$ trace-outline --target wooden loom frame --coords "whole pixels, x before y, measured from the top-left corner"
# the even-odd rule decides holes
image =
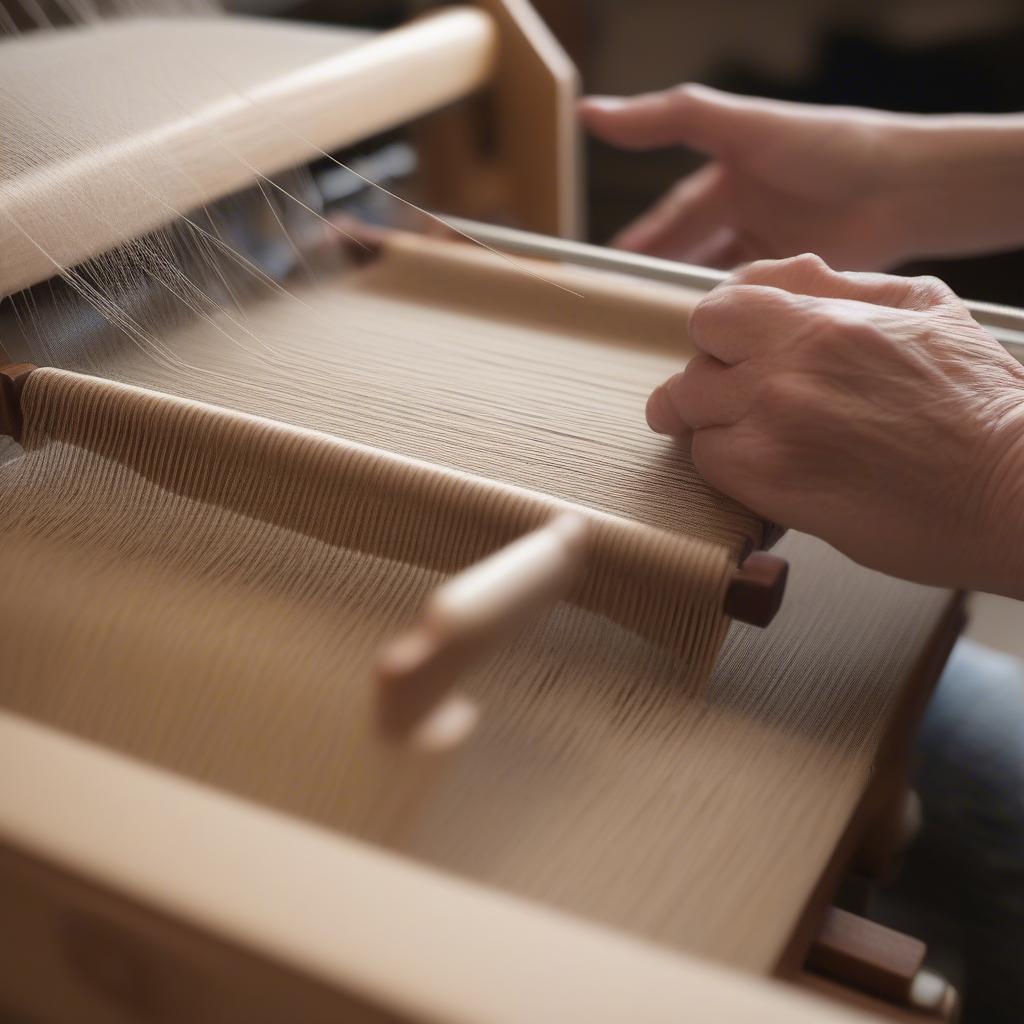
[[[432,115],[416,132],[427,202],[440,212],[483,219],[509,218],[521,229],[570,239],[582,236],[583,227],[581,150],[575,108],[580,86],[576,69],[546,25],[526,0],[475,0],[493,18],[498,30],[498,54],[486,114],[495,131],[494,150],[489,159],[480,155],[477,140],[481,111],[461,106]]]
[[[691,1019],[823,1020],[824,1008],[766,985],[500,895],[244,803],[0,712],[0,752],[8,759],[0,776],[0,884],[23,942],[9,952],[9,963],[25,955],[24,970],[5,980],[0,999],[42,1016],[61,1015],[86,1022],[112,1020],[125,1013],[183,1020],[266,1019],[436,1020],[615,1019],[675,1020],[683,1006]],[[907,723],[925,695],[958,627],[953,604],[905,701]],[[867,796],[818,889],[823,902],[880,798]],[[822,906],[813,901],[779,970],[788,976],[796,970]],[[562,177],[557,196],[535,225],[571,234]],[[204,825],[188,852],[175,848],[183,819]],[[46,983],[31,988],[33,951],[41,953]],[[831,1020],[855,1019],[833,1008]]]
[[[184,886],[184,891],[179,894],[183,902],[179,905],[170,906],[160,901],[161,887],[168,882],[166,870],[176,871],[177,865],[160,864],[152,850],[140,851],[127,844],[127,849],[135,849],[134,856],[150,865],[154,871],[153,877],[146,879],[141,895],[128,886],[128,893],[124,886],[126,877],[117,861],[119,853],[108,845],[114,841],[120,851],[125,844],[124,838],[100,837],[92,860],[79,860],[80,851],[77,830],[83,828],[89,831],[89,825],[81,820],[77,824],[62,813],[58,813],[49,822],[45,836],[40,839],[32,834],[39,823],[27,822],[27,816],[32,817],[32,807],[37,805],[37,796],[29,797],[30,790],[37,790],[37,783],[19,782],[19,777],[28,778],[32,776],[19,776],[17,772],[27,765],[31,768],[39,740],[42,744],[40,749],[46,751],[45,758],[60,770],[54,770],[54,775],[59,781],[58,787],[50,791],[53,804],[62,806],[66,804],[70,807],[93,807],[97,801],[112,800],[113,793],[120,808],[118,813],[127,814],[134,818],[144,818],[149,822],[145,828],[156,836],[174,834],[159,820],[162,801],[173,803],[182,799],[186,805],[191,803],[187,793],[195,793],[203,788],[190,783],[175,783],[184,787],[179,791],[173,786],[174,793],[167,796],[152,796],[143,798],[137,795],[146,793],[148,783],[142,782],[140,791],[136,784],[134,763],[116,756],[106,755],[100,756],[116,763],[118,772],[124,774],[129,783],[120,789],[107,781],[104,768],[99,767],[99,776],[95,775],[97,762],[89,756],[94,750],[89,744],[76,740],[64,740],[57,744],[49,743],[43,735],[49,731],[35,726],[29,726],[29,740],[19,734],[23,731],[13,716],[8,716],[10,726],[20,737],[0,744],[0,749],[7,751],[12,759],[13,772],[7,774],[10,791],[0,790],[0,835],[5,837],[11,849],[10,857],[3,859],[9,865],[13,876],[21,880],[17,885],[32,886],[32,880],[46,877],[54,887],[52,893],[63,893],[59,898],[69,901],[70,905],[63,905],[58,911],[49,902],[23,909],[25,914],[37,914],[28,920],[26,926],[28,935],[38,935],[41,926],[37,916],[42,915],[44,922],[50,922],[50,941],[45,947],[50,951],[43,956],[43,963],[49,955],[48,971],[70,976],[58,985],[51,985],[51,978],[41,987],[48,992],[52,990],[62,992],[69,988],[78,992],[78,996],[87,1000],[90,996],[82,994],[80,990],[83,986],[87,989],[104,989],[113,986],[113,994],[107,991],[103,998],[134,999],[170,997],[153,995],[150,988],[143,985],[143,989],[149,994],[139,994],[137,984],[117,980],[132,977],[150,977],[165,978],[178,969],[185,970],[180,964],[181,955],[189,957],[185,977],[200,970],[210,956],[216,965],[216,971],[225,971],[224,977],[216,982],[206,979],[204,985],[218,985],[222,983],[224,987],[219,998],[250,999],[257,992],[262,1009],[274,1006],[273,999],[279,996],[293,1006],[305,1006],[308,999],[308,1019],[315,1020],[321,1011],[317,1010],[323,999],[324,1013],[328,1016],[332,1013],[339,1013],[343,1007],[348,1019],[362,1019],[362,1015],[370,1013],[369,1007],[379,995],[376,991],[368,998],[360,993],[358,981],[354,986],[337,984],[337,977],[332,975],[333,983],[327,986],[328,991],[324,991],[323,979],[309,977],[310,965],[303,957],[298,975],[305,977],[304,981],[292,976],[296,973],[288,969],[282,974],[280,969],[271,969],[260,958],[268,955],[276,962],[280,962],[280,951],[274,949],[268,954],[264,951],[254,954],[249,945],[254,939],[259,946],[266,938],[261,934],[254,936],[233,933],[226,939],[214,941],[208,937],[193,940],[187,936],[194,934],[187,928],[185,940],[179,936],[181,925],[170,926],[170,932],[162,925],[155,924],[151,919],[154,913],[159,920],[169,914],[177,919],[188,920],[193,912],[193,896],[189,887],[200,872],[196,870],[185,872],[186,878],[175,883]],[[798,968],[830,893],[834,889],[836,880],[847,862],[870,819],[879,816],[881,807],[890,798],[895,799],[895,795],[884,793],[880,795],[874,791],[864,794],[860,808],[852,819],[846,835],[819,883],[815,896],[806,907],[799,926],[791,941],[790,949],[777,968],[784,977],[799,979]],[[953,639],[957,628],[956,615],[951,612],[929,645],[930,655],[923,659],[922,667],[914,673],[914,683],[904,688],[902,707],[893,721],[901,721],[905,728],[897,729],[894,724],[890,729],[891,737],[886,746],[902,741],[904,745],[909,735],[909,727],[915,710],[919,711],[942,664],[947,650]],[[18,368],[0,378],[8,395],[14,395],[15,402],[6,407],[13,415],[7,418],[16,424],[16,396],[19,385],[24,383],[29,367]],[[493,1019],[514,1019],[501,1016],[508,1008],[493,1008],[489,998],[495,997],[488,992],[488,997],[479,1004],[472,1007],[472,1012],[466,1019],[480,1020]],[[423,899],[433,899],[432,889],[436,884],[436,873],[424,870],[417,878],[416,885]],[[217,906],[217,912],[225,912],[230,919],[233,913],[233,900],[226,900],[224,906],[220,906],[216,897],[208,891],[200,900],[197,896],[196,901],[204,905]],[[416,1020],[433,1019],[433,1012],[426,1006],[415,1006],[402,1009],[403,1019]],[[335,950],[339,961],[332,968],[341,971],[347,980],[352,967],[348,960],[349,950],[340,946]],[[302,874],[305,868],[306,854],[298,852],[303,849],[301,839],[294,848],[290,837],[286,842],[296,857],[291,863],[303,866],[292,868]],[[227,964],[223,963],[223,957],[215,952],[224,940],[233,946],[241,945],[247,950],[243,953],[232,953]],[[139,902],[151,907],[150,916],[143,914],[141,918],[134,914],[125,905],[127,895]],[[205,919],[194,923],[192,927],[216,935],[219,929],[225,926],[220,920],[215,924]],[[76,938],[67,940],[59,930],[66,927],[60,924],[57,935],[52,932],[53,915],[60,922],[73,921],[69,927]],[[363,866],[339,868],[347,876],[351,869],[373,889],[374,870],[368,871],[365,878],[359,874]],[[79,878],[74,884],[56,884],[61,871],[67,871]],[[287,888],[290,884],[287,880],[279,882],[272,870],[274,865],[263,862],[264,869],[270,868],[266,878],[274,877],[274,888],[283,885]],[[454,1016],[445,1016],[439,1019],[462,1019],[462,1013],[468,1013],[468,1007],[463,1007],[461,1012],[452,1007],[445,1009],[445,1014],[452,1012]],[[88,1008],[79,1007],[74,1010],[74,1020],[91,1020]],[[181,982],[153,981],[160,991],[176,989]],[[401,1002],[409,993],[405,992],[391,993],[384,991],[385,1005],[390,1006],[389,1000],[396,998]],[[137,770],[142,773],[139,777],[151,778],[156,774],[170,779],[169,774],[146,768]],[[113,872],[105,881],[95,876],[95,869],[104,865]],[[176,820],[184,818],[194,823],[194,814],[190,810],[171,813]],[[684,996],[681,990],[670,996],[666,995],[667,1003],[678,1009],[678,1000]],[[83,948],[94,950],[109,950],[104,953],[97,953],[99,960],[98,964],[82,952]],[[236,845],[232,845],[233,856],[252,856],[252,848],[246,850]],[[542,934],[530,938],[529,942],[553,942],[556,949],[560,940],[547,938]],[[538,1016],[543,1019],[544,1002],[539,1006],[529,1006],[530,1016]],[[247,1019],[259,1020],[257,1009],[247,1004],[245,1012]],[[279,815],[269,815],[259,810],[260,821],[266,821],[269,816],[280,820],[289,827],[288,820]],[[632,977],[642,969],[624,961],[621,970],[629,971]],[[279,840],[261,838],[256,845],[260,849],[266,846],[272,847]],[[588,1000],[578,1005],[581,1013],[591,1014],[594,1008]],[[76,779],[70,791],[61,791],[66,779]],[[502,981],[498,978],[492,978],[487,983],[496,985],[496,992],[501,991]],[[385,893],[390,891],[388,886],[382,883],[375,886],[378,892]],[[347,849],[350,845],[363,849],[362,845],[343,840],[341,845]],[[338,857],[338,866],[344,862],[345,853],[338,853],[335,845],[336,853],[331,855]],[[659,1007],[651,1007],[651,1019],[658,1019]],[[473,910],[469,917],[466,928],[473,928],[471,922],[477,919]],[[474,990],[470,993],[463,993],[467,999],[479,997],[480,993]],[[712,1000],[710,1006],[715,1006],[715,1000],[719,997],[713,990],[707,997]],[[141,816],[137,805],[150,806],[150,810]],[[372,859],[382,857],[387,861],[389,854],[367,854]],[[64,957],[57,963],[51,963],[55,951]],[[244,977],[246,992],[234,991],[241,983]],[[97,817],[97,824],[102,832],[110,828],[110,824],[100,824]],[[302,836],[306,835],[307,826],[296,824]],[[414,1001],[426,998],[417,988]],[[248,966],[254,956],[260,967]],[[362,966],[356,965],[356,973],[361,978]],[[352,1002],[352,991],[359,993],[359,998]],[[488,920],[486,927],[490,928],[489,915],[495,911],[487,910]],[[35,860],[42,860],[46,866],[40,868]],[[116,884],[120,892],[107,891]],[[229,803],[237,804],[242,802],[222,798]],[[186,952],[182,954],[179,950],[183,942]],[[142,953],[134,949],[141,942]],[[579,998],[579,993],[571,992],[572,998]],[[67,942],[71,942],[71,950],[64,948]],[[266,991],[266,984],[271,984],[271,993]],[[373,921],[373,913],[369,908],[367,913]],[[512,903],[517,902],[502,896],[502,899]],[[396,923],[392,921],[387,922],[387,927],[391,927]],[[52,895],[44,898],[54,900],[58,896]],[[59,870],[54,874],[54,865],[59,865]],[[95,786],[84,783],[91,779]],[[282,863],[288,859],[283,852]],[[154,793],[164,793],[163,787]],[[471,885],[466,885],[471,890],[478,888]],[[681,963],[686,963],[685,957],[680,957]],[[44,1007],[32,1008],[42,1012]],[[202,1020],[201,1016],[187,1018]],[[435,922],[432,928],[442,927]],[[630,995],[631,1000],[637,997],[635,993]],[[707,977],[701,984],[708,985]],[[599,1001],[610,997],[602,995]],[[378,1019],[372,1015],[365,1019]],[[137,1009],[140,1013],[143,1009],[141,1005]],[[613,955],[618,956],[620,952],[615,951]],[[671,955],[663,952],[657,955]],[[86,939],[82,939],[83,929]],[[814,984],[812,980],[804,984]],[[486,1016],[493,1013],[499,1016]],[[224,841],[219,838],[218,845]],[[241,963],[237,956],[243,957]],[[140,933],[144,938],[138,939]],[[559,951],[558,956],[565,955]],[[463,883],[455,883],[461,887]],[[579,940],[573,939],[573,944]],[[43,894],[38,897],[44,899]]]
[[[460,4],[437,9],[398,28],[357,42],[339,32],[336,51],[324,50],[333,30],[234,18],[231,28],[243,43],[279,30],[301,54],[301,39],[317,39],[316,57],[241,94],[225,80],[192,117],[184,113],[133,137],[132,146],[79,153],[18,174],[0,201],[0,295],[13,294],[116,246],[126,237],[137,237],[165,225],[177,216],[222,198],[250,183],[255,169],[265,178],[452,104],[487,87],[502,123],[495,159],[483,169],[468,140],[458,155],[494,184],[489,209],[505,209],[523,226],[572,236],[579,230],[579,164],[574,121],[576,78],[571,64],[525,0],[481,0],[480,9]],[[56,51],[66,39],[56,32],[39,40],[0,42],[0,47],[25,46],[35,62],[48,57],[66,62],[74,52],[85,75],[92,61],[108,59],[111,47],[147,47],[162,29],[142,23],[113,24]],[[447,160],[439,168],[427,151],[427,200],[437,204],[466,186]],[[154,196],[111,195],[105,184],[113,174],[132,182],[140,164],[158,175]],[[51,208],[65,220],[43,246],[23,229]],[[259,103],[288,128],[256,134],[242,130],[253,120],[253,103]],[[424,129],[425,148],[435,154],[448,147],[444,111]],[[188,177],[165,171],[180,161],[191,169]],[[216,21],[210,30],[198,19],[194,33],[223,29]],[[232,138],[232,147],[211,145],[211,139]],[[94,211],[109,211],[109,219],[97,219]],[[481,212],[479,202],[461,212]]]

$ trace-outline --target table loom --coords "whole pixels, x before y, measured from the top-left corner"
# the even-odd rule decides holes
[[[230,18],[131,21],[37,34],[0,43],[0,85],[18,100],[6,140],[22,161],[0,190],[0,275],[4,459],[0,472],[6,673],[0,681],[0,886],[4,894],[0,1008],[37,1020],[764,1020],[949,1019],[955,995],[920,971],[924,947],[832,905],[845,874],[881,872],[902,839],[913,729],[963,622],[961,595],[894,580],[861,568],[812,538],[778,531],[704,485],[681,448],[646,431],[642,398],[687,357],[686,313],[716,278],[712,273],[561,240],[577,226],[571,68],[525,3],[443,9],[379,37]],[[138,343],[161,282],[143,280],[112,310],[108,251],[157,234],[184,211],[233,203],[236,191],[285,170],[470,96],[499,123],[497,148],[475,154],[466,114],[453,157],[421,123],[426,198],[439,161],[468,184],[459,194],[543,235],[454,219],[420,233],[333,221],[316,240],[320,273],[242,299],[244,321],[224,309],[160,325],[158,352]],[[119,111],[79,137],[31,131],[62,105],[56,68],[99,68],[89,108]],[[377,651],[430,626],[438,647],[382,679]],[[976,306],[974,313],[1012,349],[1022,335],[1017,312]],[[262,574],[237,563],[241,523],[258,522]],[[122,102],[123,74],[156,80],[148,107]],[[235,569],[211,579],[194,550],[234,551]],[[113,526],[128,505],[135,552],[129,565]],[[340,655],[330,644],[340,621],[357,637]],[[216,76],[182,76],[199,60],[218,61]],[[190,61],[166,64],[168,37]]]

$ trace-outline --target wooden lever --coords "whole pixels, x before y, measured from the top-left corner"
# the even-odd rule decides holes
[[[474,663],[491,654],[533,620],[568,594],[583,570],[587,545],[587,525],[583,517],[567,512],[454,577],[431,594],[416,626],[385,648],[377,665],[379,722],[383,732],[394,737],[407,737],[439,708],[458,677]]]
[[[726,614],[735,619],[755,626],[764,627],[770,624],[782,603],[788,575],[788,563],[778,556],[762,551],[757,551],[747,556],[735,572],[726,592],[723,609]]]
[[[23,422],[21,406],[21,391],[29,375],[36,367],[29,363],[9,364],[0,369],[0,435],[9,435],[15,440],[20,440]]]
[[[531,621],[568,595],[583,571],[587,547],[587,524],[580,515],[566,513],[466,570],[432,593],[416,625],[385,648],[377,662],[377,715],[382,732],[395,738],[408,738],[441,709],[457,678],[470,666],[497,650]],[[782,602],[788,569],[785,560],[761,551],[750,555],[736,571],[726,593],[724,611],[732,617],[754,625],[767,626]]]

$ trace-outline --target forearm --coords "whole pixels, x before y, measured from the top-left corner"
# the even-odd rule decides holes
[[[889,159],[883,151],[879,158],[888,165],[894,185],[895,213],[905,237],[905,258],[970,255],[1024,246],[1024,114],[1004,115],[960,115],[901,118],[882,146],[891,141]]]
[[[979,574],[977,578],[965,578],[963,586],[1024,600],[1024,397],[1019,412],[1009,418],[993,453],[983,456],[975,486],[977,499],[981,507],[976,518],[975,536],[965,539],[963,546],[969,553],[966,563]]]

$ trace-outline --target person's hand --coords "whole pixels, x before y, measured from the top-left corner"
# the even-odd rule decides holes
[[[815,255],[755,263],[709,293],[694,310],[689,328],[697,354],[683,370],[653,392],[646,411],[653,430],[690,439],[697,470],[714,486],[770,520],[819,536],[864,565],[919,582],[982,589],[1024,598],[1024,370],[969,314],[958,298],[938,279],[834,272]]]
[[[759,258],[780,258],[811,250],[842,269],[880,269],[917,257],[978,252],[1024,243],[1024,120],[1018,116],[923,117],[857,109],[807,105],[735,96],[697,85],[627,99],[592,97],[581,102],[580,113],[585,125],[597,136],[617,146],[636,149],[684,145],[709,155],[712,160],[680,183],[612,242],[622,248],[689,262],[728,267]]]

